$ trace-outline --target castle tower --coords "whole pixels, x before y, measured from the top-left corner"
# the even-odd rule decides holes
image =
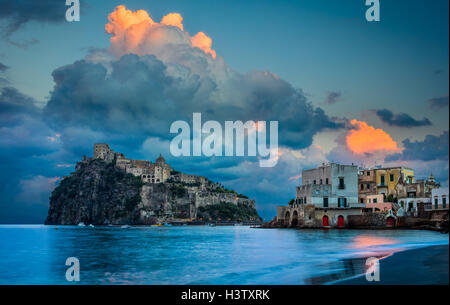
[[[114,151],[110,149],[109,145],[105,143],[94,143],[93,159],[99,159],[103,160],[107,162],[112,162],[112,161],[114,158]]]
[[[166,162],[163,156],[160,153],[160,155],[156,160],[156,164],[159,166],[164,166]]]

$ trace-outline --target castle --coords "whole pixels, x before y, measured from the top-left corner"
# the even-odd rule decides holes
[[[77,164],[76,169],[84,163],[97,159],[110,163],[114,162],[116,167],[124,171],[142,179],[143,182],[153,184],[164,183],[170,179],[177,182],[192,184],[205,184],[206,178],[201,176],[186,174],[174,171],[170,165],[166,163],[165,158],[161,155],[156,159],[155,163],[145,160],[137,160],[126,158],[124,154],[119,152],[115,152],[105,143],[94,143],[93,158],[88,158],[84,156],[82,161]]]

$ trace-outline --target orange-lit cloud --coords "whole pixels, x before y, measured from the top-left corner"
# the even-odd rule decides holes
[[[212,39],[202,32],[198,33],[192,37],[185,31],[182,23],[183,19],[181,15],[177,13],[170,13],[163,17],[160,23],[154,21],[145,10],[130,11],[123,5],[119,5],[108,16],[109,21],[105,26],[105,31],[110,34],[111,50],[115,55],[120,56],[130,53],[141,55],[155,54],[162,51],[162,49],[176,45],[186,45],[192,48],[198,48],[215,59],[217,54],[212,48]]]
[[[183,26],[182,21],[183,19],[181,15],[177,13],[170,13],[168,14],[162,18],[161,23],[161,24],[178,27],[182,32],[183,30]]]
[[[198,32],[195,36],[191,37],[191,41],[193,46],[199,48],[205,52],[211,54],[212,58],[215,59],[216,57],[216,53],[215,51],[211,49],[212,43],[212,39],[202,32]]]
[[[350,130],[346,137],[346,143],[348,147],[351,151],[355,153],[360,154],[377,151],[399,151],[397,144],[391,137],[388,133],[381,129],[377,129],[363,121],[358,121],[354,119],[350,123],[356,128],[351,130]]]

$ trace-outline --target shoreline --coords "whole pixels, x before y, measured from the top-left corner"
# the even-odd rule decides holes
[[[351,227],[337,228],[333,227],[327,228],[329,227],[285,227],[267,226],[262,225],[254,228],[263,229],[284,229],[307,230],[367,230],[382,231],[387,230],[385,231],[396,230],[415,230],[432,231],[437,232],[448,235],[449,231],[447,227],[438,227],[425,225],[423,226],[399,227],[379,227],[373,226]]]
[[[445,245],[434,245],[400,251],[388,256],[384,257],[379,260],[380,272],[380,281],[376,281],[368,282],[365,277],[365,273],[329,282],[323,284],[330,285],[449,285],[449,244]]]

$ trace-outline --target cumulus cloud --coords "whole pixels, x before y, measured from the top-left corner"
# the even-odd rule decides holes
[[[184,48],[197,48],[210,55],[214,60],[216,57],[216,52],[211,49],[212,43],[212,39],[202,32],[200,32],[191,37],[184,29],[182,22],[183,18],[179,13],[171,13],[163,17],[160,23],[154,21],[145,10],[138,10],[134,12],[127,9],[124,5],[116,6],[114,11],[108,15],[109,22],[105,25],[106,32],[112,35],[110,39],[112,52],[118,56],[130,53],[141,55],[156,54],[161,54],[167,46],[172,44]]]
[[[409,115],[405,113],[394,114],[393,112],[387,109],[382,109],[378,110],[375,110],[376,115],[385,123],[392,126],[403,127],[413,127],[428,126],[432,125],[431,121],[427,118],[423,118],[423,120],[417,120],[413,118]]]
[[[381,151],[389,151],[393,152],[398,150],[397,144],[391,137],[387,132],[382,129],[378,129],[371,126],[366,123],[366,122],[353,119],[354,120],[349,121],[353,128],[349,130],[348,134],[346,136],[346,143],[348,148],[353,152],[357,154],[370,153]]]
[[[409,139],[405,139],[403,142],[404,150],[400,153],[391,155],[386,158],[386,161],[411,160],[431,161],[434,160],[449,160],[449,132],[445,130],[441,135],[437,136],[431,135],[427,135],[423,141],[412,141]]]
[[[342,93],[338,91],[331,91],[333,92],[328,92],[328,96],[326,97],[325,102],[327,104],[334,104],[339,101],[342,96]]]
[[[448,107],[449,103],[449,98],[448,96],[444,96],[442,97],[432,98],[428,100],[428,101],[430,108],[437,110],[439,110],[443,108]]]
[[[112,59],[103,51],[92,51],[87,58],[59,68],[53,72],[55,86],[44,112],[47,121],[55,129],[73,126],[85,126],[97,131],[113,133],[123,133],[168,139],[174,136],[169,133],[169,125],[176,120],[192,121],[192,112],[201,112],[203,121],[212,119],[218,121],[279,120],[280,144],[294,148],[303,148],[311,145],[313,135],[322,130],[340,128],[344,125],[328,117],[322,109],[313,107],[301,90],[295,88],[289,83],[269,71],[254,71],[242,74],[235,71],[225,64],[222,58],[212,56],[208,50],[196,47],[187,33],[182,31],[182,17],[176,14],[169,14],[159,23],[152,20],[147,12],[141,10],[133,12],[120,5],[109,16],[106,31],[111,34],[111,45],[109,51],[118,56]]]

